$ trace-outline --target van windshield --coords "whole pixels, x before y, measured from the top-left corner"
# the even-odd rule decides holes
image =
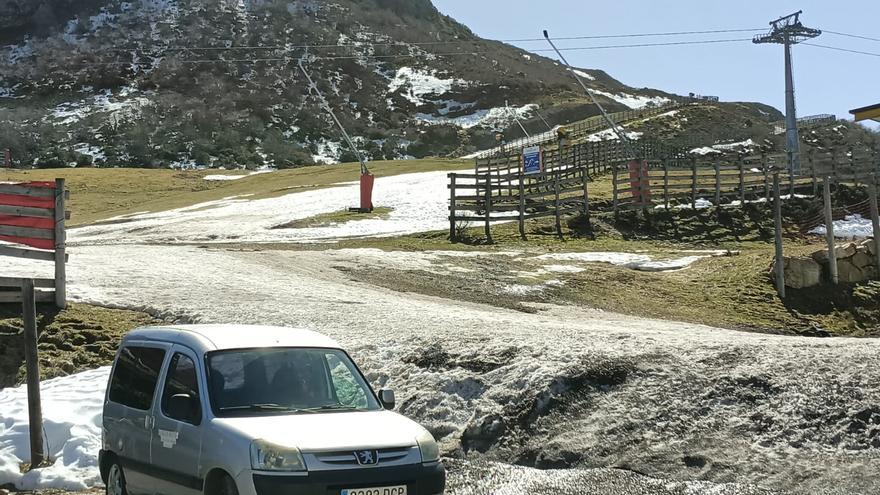
[[[210,400],[216,416],[227,416],[377,410],[381,407],[362,375],[346,353],[335,349],[291,348],[263,348],[212,352],[207,355]]]

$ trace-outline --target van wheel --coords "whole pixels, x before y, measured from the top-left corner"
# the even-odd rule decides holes
[[[228,475],[224,475],[220,480],[219,485],[220,491],[220,495],[238,495],[238,491],[235,483],[233,479]]]
[[[125,477],[122,468],[118,462],[119,461],[113,460],[108,473],[106,488],[106,495],[128,495],[126,487]]]

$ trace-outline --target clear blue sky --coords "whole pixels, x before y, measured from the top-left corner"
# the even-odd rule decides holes
[[[599,2],[581,0],[432,0],[439,10],[465,24],[481,37],[495,39],[541,38],[542,29],[548,29],[552,37],[583,36],[731,29],[769,29],[768,21],[803,9],[802,20],[805,26],[880,39],[880,0],[724,0],[620,0]],[[695,93],[720,96],[723,101],[759,101],[784,110],[783,50],[781,45],[755,45],[750,42],[724,44],[616,49],[567,52],[566,56],[573,65],[601,69],[630,86],[656,88],[679,94]],[[851,119],[848,110],[880,102],[880,57],[846,53],[801,45],[794,48],[795,89],[799,116],[828,113]],[[720,34],[648,38],[564,41],[558,45],[582,46],[710,39],[751,38],[751,33]],[[826,33],[813,42],[837,47],[880,53],[880,42],[843,37]],[[514,43],[524,49],[550,48],[547,43]]]

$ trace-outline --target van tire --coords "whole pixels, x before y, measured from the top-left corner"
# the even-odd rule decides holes
[[[108,495],[128,495],[124,473],[122,466],[119,463],[117,459],[113,459],[110,463],[108,471],[105,493]]]
[[[237,487],[234,480],[228,475],[224,474],[219,481],[219,486],[220,490],[219,495],[238,495]]]

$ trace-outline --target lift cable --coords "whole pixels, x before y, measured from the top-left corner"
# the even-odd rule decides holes
[[[880,53],[862,51],[825,45],[807,42],[804,42],[800,45],[804,45],[826,49],[857,54],[865,55],[869,56],[880,57]]]

